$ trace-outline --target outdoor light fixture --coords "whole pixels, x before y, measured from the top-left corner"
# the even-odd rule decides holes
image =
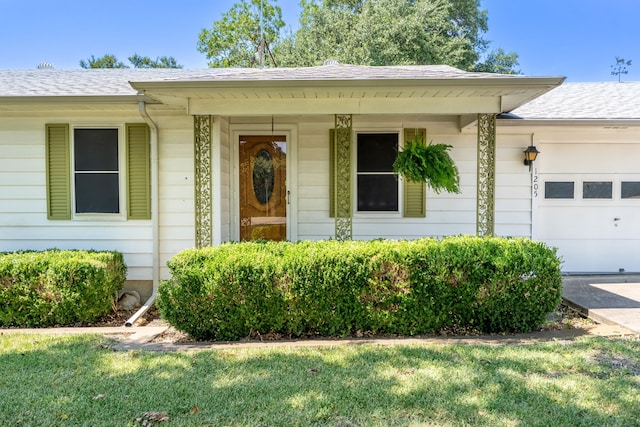
[[[536,160],[538,154],[540,153],[535,146],[531,145],[524,151],[525,160],[524,158],[524,165],[528,165],[530,171],[534,161]]]

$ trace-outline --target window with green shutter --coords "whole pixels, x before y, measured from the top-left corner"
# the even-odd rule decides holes
[[[392,166],[398,147],[398,135],[394,133],[362,133],[357,136],[358,161],[355,166],[357,170],[356,198],[358,211],[388,212],[399,211],[397,177],[392,174]],[[403,181],[401,186],[403,194],[403,201],[402,216],[410,218],[420,218],[426,216],[426,183],[415,183]],[[334,155],[334,129],[330,129],[329,138],[329,209],[330,217],[334,217],[335,160]],[[413,140],[416,133],[426,144],[426,129],[404,129],[404,141]]]
[[[124,131],[125,143],[120,144],[121,128],[77,127],[71,131],[68,124],[48,124],[46,129],[47,198],[48,204],[48,218],[54,220],[70,220],[73,215],[102,215],[107,216],[122,215],[125,209],[121,206],[123,199],[121,191],[126,191],[126,207],[127,219],[150,219],[150,163],[149,130],[147,124],[127,124]],[[74,136],[70,144],[70,135]]]

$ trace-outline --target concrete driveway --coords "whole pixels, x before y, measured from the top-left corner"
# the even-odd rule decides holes
[[[563,298],[567,304],[579,310],[590,318],[601,323],[619,325],[635,333],[640,333],[640,275],[622,274],[618,275],[578,276],[563,276]]]

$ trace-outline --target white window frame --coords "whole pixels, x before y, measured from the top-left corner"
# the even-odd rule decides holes
[[[368,128],[364,129],[354,129],[352,144],[352,194],[354,195],[352,203],[353,215],[354,218],[369,218],[392,219],[401,219],[403,216],[403,181],[399,176],[397,181],[398,189],[398,211],[358,211],[358,193],[357,189],[358,167],[357,161],[358,139],[358,134],[389,134],[393,133],[397,134],[398,142],[398,150],[404,148],[404,143],[402,140],[403,129],[398,128],[388,129],[389,128],[377,129]]]
[[[125,221],[127,216],[126,207],[126,181],[125,177],[126,169],[126,159],[127,157],[125,139],[125,125],[121,123],[93,123],[89,124],[83,123],[70,124],[70,172],[71,174],[70,181],[72,220],[120,220]],[[75,162],[75,129],[116,129],[118,137],[118,165],[119,213],[76,213]]]

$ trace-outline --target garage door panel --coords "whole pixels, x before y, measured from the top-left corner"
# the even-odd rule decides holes
[[[584,272],[593,273],[611,273],[623,270],[627,272],[640,272],[640,240],[627,240],[623,244],[618,240],[575,239],[571,240],[557,239],[548,239],[544,241],[550,246],[558,248],[558,254],[563,260],[562,271],[567,272],[580,273]]]
[[[546,143],[541,145],[540,150],[543,154],[537,164],[540,174],[534,177],[534,189],[538,195],[535,200],[533,237],[557,248],[564,261],[562,269],[566,272],[617,272],[621,269],[633,272],[640,272],[640,199],[632,197],[637,194],[640,180],[640,144],[624,143],[612,143],[608,141],[595,143]],[[622,189],[622,183],[626,183],[625,198]],[[580,152],[580,161],[576,161],[576,152]],[[571,187],[560,183],[573,183]],[[550,182],[559,183],[553,186]]]
[[[640,208],[624,207],[614,207],[610,208],[579,206],[574,207],[566,206],[544,206],[539,209],[540,217],[537,227],[539,238],[543,240],[556,238],[571,239],[606,239],[617,240],[640,239],[640,217],[637,213]]]

